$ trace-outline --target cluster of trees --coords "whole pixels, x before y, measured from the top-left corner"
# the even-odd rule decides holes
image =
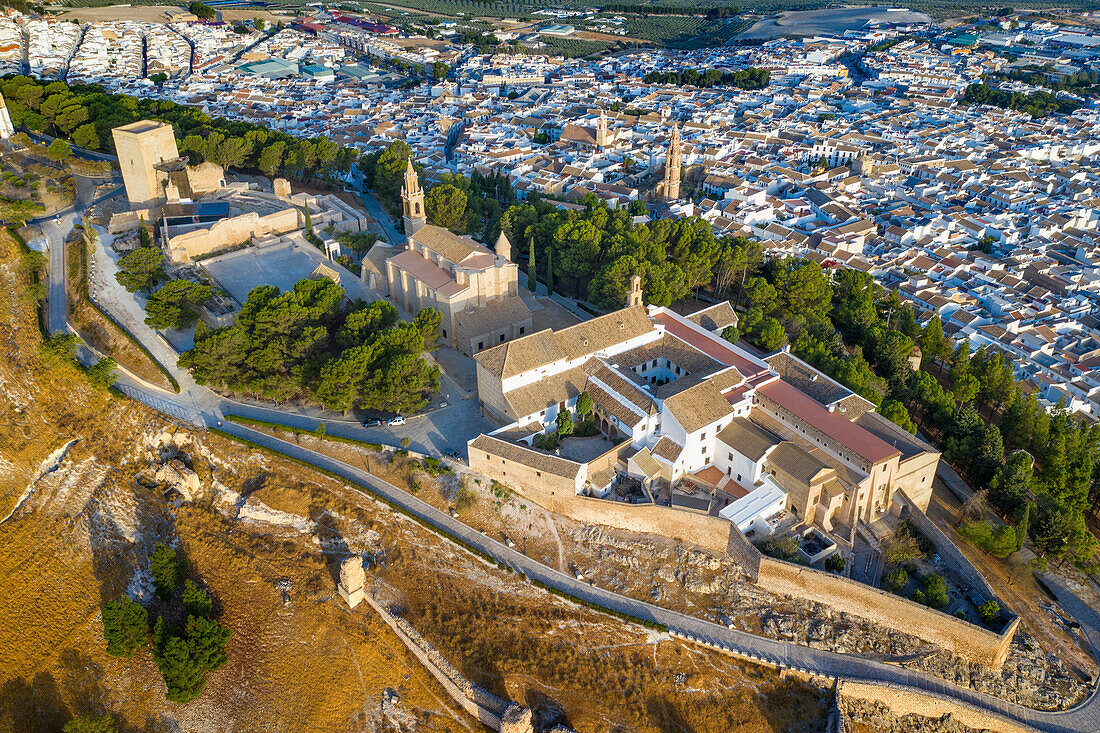
[[[575,414],[567,409],[560,410],[555,422],[555,430],[545,433],[535,434],[533,441],[534,447],[546,450],[552,450],[558,447],[562,439],[569,437],[586,437],[595,435],[600,432],[594,418],[594,401],[588,393],[584,392],[578,396],[575,406]]]
[[[633,217],[646,211],[640,201],[614,211],[591,193],[582,199],[585,210],[559,210],[549,201],[536,198],[507,208],[500,220],[500,228],[519,251],[528,250],[528,275],[543,274],[548,285],[587,299],[602,309],[624,307],[631,276],[640,275],[648,303],[668,306],[703,288],[710,287],[722,297],[734,286],[742,287],[745,275],[764,260],[759,245],[742,238],[716,238],[709,224],[695,217],[681,220],[661,219],[634,224]]]
[[[4,96],[14,125],[60,137],[88,150],[114,151],[111,129],[142,119],[155,119],[171,123],[175,129],[181,154],[188,156],[193,164],[209,160],[220,165],[298,179],[327,176],[348,171],[358,156],[354,148],[342,148],[325,137],[304,139],[273,131],[256,124],[209,117],[199,109],[152,98],[107,93],[100,85],[70,85],[60,81],[44,83],[27,76],[15,76],[0,83],[0,92]]]
[[[977,82],[969,85],[964,92],[964,102],[973,105],[989,105],[1023,112],[1039,118],[1055,113],[1069,114],[1082,107],[1083,103],[1079,100],[1059,97],[1050,92],[1038,91],[1027,94],[1005,91],[988,86],[983,83]]]
[[[103,632],[108,654],[129,657],[140,649],[151,646],[153,659],[162,673],[167,689],[166,698],[174,702],[188,703],[202,692],[208,674],[225,664],[226,648],[233,633],[217,621],[214,612],[214,601],[207,592],[188,578],[185,560],[175,550],[158,542],[152,555],[150,568],[161,612],[150,625],[150,611],[130,598],[107,602],[102,609]],[[168,618],[183,618],[183,628],[175,627]]]
[[[511,205],[515,198],[508,176],[498,172],[485,177],[476,172],[470,177],[445,173],[437,185],[426,189],[425,207],[428,220],[433,224],[447,228],[459,234],[470,233],[487,242],[495,231],[504,206]],[[362,158],[359,165],[364,174],[367,187],[373,189],[383,207],[396,216],[401,212],[400,194],[411,149],[405,141],[395,141],[384,149],[377,150]],[[423,180],[421,169],[414,165]]]
[[[184,329],[195,323],[199,316],[197,310],[213,296],[211,286],[180,279],[170,281],[155,291],[147,300],[145,321],[150,327],[158,329]]]
[[[910,305],[875,283],[872,275],[849,269],[840,270],[830,279],[811,261],[777,257],[749,269],[745,283],[733,296],[746,310],[740,322],[740,334],[762,348],[774,347],[778,333],[766,319],[775,319],[792,345],[792,352],[880,407],[882,414],[909,431],[920,429],[938,444],[946,461],[960,469],[1014,528],[1033,540],[1037,548],[1053,557],[1091,563],[1097,541],[1086,526],[1085,515],[1100,504],[1100,427],[1080,423],[1061,407],[1049,413],[1014,380],[1011,361],[983,347],[972,354],[965,343],[952,350],[938,315],[919,327]],[[919,345],[924,368],[915,371],[909,361]],[[1001,530],[1000,544],[985,544],[1000,551],[1008,539],[1008,530]],[[1006,450],[1027,450],[1005,460]],[[1030,496],[1036,501],[1033,510],[1027,509]],[[764,323],[770,327],[765,339]]]
[[[202,20],[213,20],[216,16],[216,11],[211,7],[197,0],[189,4],[188,9],[190,13]]]
[[[644,78],[645,83],[661,83],[708,88],[719,86],[732,86],[747,90],[763,89],[769,84],[771,74],[769,70],[752,67],[732,72],[724,72],[714,69],[701,71],[693,69],[668,72],[649,72]]]
[[[420,357],[423,351],[434,348],[439,337],[440,313],[431,309],[422,310],[412,322],[400,322],[395,307],[385,302],[347,302],[343,289],[328,279],[306,280],[284,294],[275,286],[260,286],[250,292],[234,324],[212,331],[200,322],[196,332],[194,349],[180,356],[179,366],[189,369],[197,382],[225,391],[282,401],[298,396],[309,398],[331,409],[346,411],[355,408],[405,412],[423,408],[430,393],[439,389],[439,370]]]
[[[64,333],[55,333],[45,338],[39,345],[39,352],[45,362],[53,367],[65,364],[74,366],[83,371],[90,384],[99,388],[107,388],[114,382],[116,375],[117,361],[111,357],[102,357],[93,365],[84,369],[76,358],[76,352],[83,342],[76,334]]]
[[[1036,65],[1030,65],[1022,69],[1018,69],[1007,72],[999,72],[992,77],[1020,81],[1036,86],[1043,86],[1055,92],[1065,91],[1084,96],[1088,96],[1100,93],[1100,72],[1094,69],[1060,77],[1055,81],[1048,76],[1049,70],[1044,67]]]
[[[445,227],[458,234],[471,233],[485,241],[489,238],[503,211],[502,202],[509,205],[514,199],[510,181],[504,173],[496,172],[487,177],[475,172],[469,177],[445,173],[441,178],[439,184],[428,189],[425,198],[425,209],[428,220],[435,225]]]

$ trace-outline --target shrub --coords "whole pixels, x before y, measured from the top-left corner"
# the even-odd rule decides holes
[[[174,549],[168,547],[162,543],[157,542],[152,556],[150,568],[153,578],[155,589],[158,596],[165,601],[169,600],[172,594],[182,583],[186,569],[185,561],[177,553]]]
[[[103,634],[106,641],[106,649],[109,654],[116,656],[130,656],[133,652],[147,643],[149,631],[148,613],[142,606],[129,598],[124,598],[121,602],[112,600],[107,602],[102,609]]]
[[[759,544],[758,547],[761,551],[770,556],[782,560],[793,562],[802,562],[801,557],[798,553],[798,544],[797,540],[794,536],[788,535],[788,536],[776,539],[767,540]]]
[[[473,509],[477,505],[478,497],[476,491],[468,487],[463,486],[456,491],[453,501],[453,507],[456,513],[463,513]]]
[[[984,521],[965,522],[959,529],[959,533],[980,549],[998,558],[1004,558],[1016,551],[1018,547],[1017,534],[1013,527],[1006,525],[994,527],[991,523]]]
[[[452,469],[437,458],[433,457],[424,457],[422,464],[424,469],[429,475],[436,476],[452,473]]]
[[[949,602],[946,586],[946,582],[943,577],[934,573],[922,577],[922,583],[927,605],[933,608],[940,610],[946,607]]]
[[[585,420],[575,424],[573,435],[575,437],[589,437],[599,434],[599,429],[595,422],[589,420]]]
[[[67,722],[62,729],[63,733],[116,733],[117,729],[115,725],[114,721],[110,715],[92,716],[94,715],[81,715]]]
[[[963,609],[958,609],[955,614],[956,617],[962,620],[967,620],[968,616],[967,612]]]
[[[990,599],[981,604],[977,609],[979,615],[985,624],[992,625],[999,617],[1001,609],[998,603],[994,600]]]
[[[911,599],[915,602],[926,606],[926,598],[924,592],[918,589],[913,592]]]
[[[533,441],[533,447],[543,450],[551,451],[557,448],[559,444],[559,437],[557,432],[541,433],[535,435]]]
[[[827,571],[839,574],[846,568],[847,560],[838,553],[829,556],[825,561],[824,566]]]
[[[884,584],[887,589],[896,594],[902,594],[907,586],[910,578],[903,567],[896,567],[884,576]]]

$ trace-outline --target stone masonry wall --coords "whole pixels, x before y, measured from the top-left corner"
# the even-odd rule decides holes
[[[843,698],[881,702],[889,708],[890,713],[900,718],[912,714],[937,719],[949,715],[954,720],[975,730],[991,730],[1003,733],[1030,733],[1033,729],[993,714],[972,708],[959,702],[928,693],[920,693],[887,685],[845,681],[840,681],[837,689],[838,695]]]
[[[1007,654],[1019,620],[1013,620],[1002,633],[998,634],[893,594],[844,577],[762,556],[757,584],[770,591],[826,604],[839,611],[850,613],[904,633],[911,634],[973,661],[995,668],[1001,665]]]

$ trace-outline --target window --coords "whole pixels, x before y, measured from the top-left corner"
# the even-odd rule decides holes
[[[737,480],[738,482],[742,481],[742,475],[740,474],[737,475]]]
[[[499,337],[499,342],[502,343],[505,341],[505,334],[501,333]]]
[[[525,333],[525,328],[524,326],[520,326],[519,329],[519,334],[522,335]]]
[[[732,453],[728,453],[728,460],[731,461],[733,460],[733,457]]]
[[[447,334],[446,329],[441,329],[441,333],[443,338],[447,338]]]
[[[484,347],[484,343],[479,341],[477,345],[477,350],[479,351],[483,349]]]

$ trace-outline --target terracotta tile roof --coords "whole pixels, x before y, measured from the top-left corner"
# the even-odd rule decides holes
[[[843,417],[827,410],[819,403],[780,379],[761,386],[758,390],[758,394],[785,409],[857,455],[874,464],[900,454],[900,451],[869,432]]]
[[[675,463],[675,462],[684,448],[677,443],[666,436],[661,438],[653,448],[652,453],[655,456],[663,459],[669,463]]]
[[[728,326],[737,324],[738,318],[729,301],[724,301],[700,310],[686,317],[692,322],[710,331],[720,331]]]
[[[442,227],[426,224],[412,235],[411,239],[456,264],[463,263],[470,255],[484,254],[492,257],[492,253],[483,245],[466,236],[459,236]]]
[[[718,439],[753,461],[759,461],[771,447],[778,445],[783,440],[744,417],[735,417],[728,426],[718,434]]]
[[[736,367],[740,372],[748,377],[765,370],[730,348],[703,336],[692,330],[669,314],[661,313],[656,316],[657,320],[665,326],[666,332],[672,335],[711,357],[720,363]]]
[[[828,465],[792,442],[784,441],[769,455],[767,461],[771,464],[789,474],[804,484],[808,485],[823,474],[833,471]]]
[[[612,395],[590,379],[585,386],[585,391],[592,397],[594,404],[604,412],[614,416],[624,426],[633,427],[645,418],[645,414],[635,410],[630,403],[625,403]]]
[[[587,378],[581,366],[540,379],[535,383],[512,390],[504,394],[505,399],[513,409],[517,418],[530,415],[577,396],[583,391]]]
[[[470,443],[469,450],[481,450],[486,453],[564,478],[575,480],[583,468],[581,464],[556,456],[551,455],[529,448],[497,439],[485,434],[479,436]]]
[[[584,365],[585,372],[590,376],[589,384],[595,384],[591,378],[594,378],[626,400],[642,415],[655,415],[659,410],[653,397],[615,371],[596,359],[590,359]]]
[[[388,259],[397,268],[407,272],[426,286],[445,296],[450,297],[466,289],[467,286],[460,285],[445,271],[415,252],[406,250]]]
[[[664,402],[664,406],[676,419],[687,433],[692,433],[716,422],[732,412],[731,406],[715,385],[707,380],[697,385],[668,398]]]
[[[482,366],[499,378],[506,378],[527,372],[563,359],[573,360],[589,355],[652,331],[654,327],[650,321],[643,306],[636,306],[601,316],[555,332],[549,329],[500,345],[479,353],[475,357]]]

